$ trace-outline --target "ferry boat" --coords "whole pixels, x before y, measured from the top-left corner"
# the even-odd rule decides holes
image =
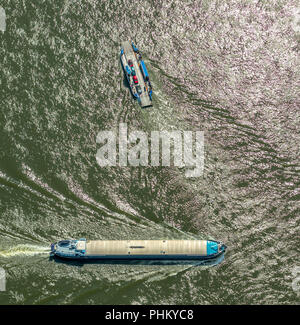
[[[149,75],[144,60],[143,62],[142,56],[138,49],[133,42],[126,41],[122,43],[121,47],[120,58],[121,64],[125,75],[128,82],[131,93],[135,99],[137,99],[141,107],[147,107],[152,106],[152,87],[151,83],[149,79]]]
[[[70,239],[64,240],[51,244],[51,255],[63,258],[81,260],[97,259],[124,260],[204,260],[213,259],[225,253],[227,246],[221,242],[206,240],[88,240],[82,238],[78,240]]]

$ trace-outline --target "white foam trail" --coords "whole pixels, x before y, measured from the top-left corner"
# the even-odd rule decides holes
[[[41,246],[26,244],[21,244],[4,250],[0,249],[0,257],[4,257],[25,256],[31,256],[39,254],[46,254],[50,251],[49,247]]]

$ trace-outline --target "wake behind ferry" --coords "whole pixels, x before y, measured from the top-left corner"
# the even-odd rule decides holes
[[[122,43],[121,48],[120,59],[124,73],[128,82],[130,90],[134,98],[137,99],[141,107],[145,107],[152,106],[152,87],[149,79],[149,75],[144,60],[143,62],[142,56],[138,49],[133,42],[125,41],[127,42]]]
[[[81,260],[97,259],[124,260],[207,260],[216,258],[225,252],[227,247],[222,242],[205,240],[88,240],[82,238],[78,240],[64,240],[51,244],[51,255],[63,258]]]

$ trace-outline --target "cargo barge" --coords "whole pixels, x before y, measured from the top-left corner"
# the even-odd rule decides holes
[[[225,252],[227,247],[222,242],[205,240],[88,240],[82,238],[78,240],[64,240],[51,244],[51,255],[63,258],[81,260],[97,259],[100,260],[164,260],[207,260],[216,258]]]
[[[121,48],[120,59],[123,70],[129,85],[130,90],[132,95],[139,103],[143,107],[147,107],[152,106],[152,87],[151,83],[149,79],[149,75],[144,60],[143,62],[142,56],[138,49],[133,42],[125,41],[127,42],[122,43]]]

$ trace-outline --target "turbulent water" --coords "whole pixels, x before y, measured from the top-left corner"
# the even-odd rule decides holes
[[[298,304],[300,291],[292,288],[296,268],[300,266],[299,255],[300,240],[299,233],[300,170],[299,161],[299,50],[300,28],[296,1],[232,1],[102,1],[20,1],[0,1],[6,13],[6,31],[0,31],[1,74],[0,96],[1,100],[0,123],[1,140],[0,155],[0,266],[6,271],[6,291],[0,292],[0,304]],[[225,259],[217,265],[181,265],[92,263],[88,264],[62,263],[49,259],[49,244],[60,239],[82,237],[93,239],[180,239],[199,238],[223,240],[228,247]],[[197,178],[187,178],[181,169],[174,167],[100,167],[96,161],[98,131],[116,128],[120,122],[128,123],[129,128],[149,132],[153,130],[204,130],[205,148],[204,174]],[[154,106],[143,110],[133,100],[126,86],[119,59],[120,42],[133,39],[143,54],[151,78],[154,94]]]

